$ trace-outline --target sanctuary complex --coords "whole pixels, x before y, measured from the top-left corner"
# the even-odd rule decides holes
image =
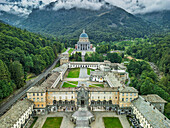
[[[1,128],[24,128],[30,118],[31,117],[37,115],[46,115],[50,113],[65,112],[73,112],[73,113],[70,119],[75,125],[75,128],[90,128],[91,123],[96,120],[93,114],[94,111],[104,112],[107,111],[113,112],[119,115],[123,114],[128,115],[133,115],[139,123],[139,128],[170,128],[170,121],[163,114],[166,101],[157,95],[146,95],[140,96],[137,91],[134,87],[130,87],[126,82],[130,80],[128,72],[126,72],[126,67],[124,64],[116,63],[112,63],[106,59],[104,62],[70,62],[69,59],[64,59],[69,58],[69,54],[65,53],[59,57],[64,58],[62,62],[59,67],[56,68],[49,72],[48,77],[41,83],[36,86],[31,87],[27,92],[27,98],[22,103],[21,101],[16,104],[6,113],[0,118],[0,122]],[[92,45],[89,40],[88,35],[83,31],[78,42],[75,47],[77,51],[88,51],[92,50]],[[68,74],[72,69],[80,69],[79,78],[67,78]],[[63,87],[64,82],[65,83],[74,85],[74,87]],[[86,73],[90,70],[90,74]],[[95,83],[94,87],[91,85]]]

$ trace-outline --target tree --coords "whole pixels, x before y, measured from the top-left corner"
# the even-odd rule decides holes
[[[8,68],[5,63],[1,60],[0,61],[0,80],[5,80],[9,81],[10,79],[10,71],[9,73]]]
[[[23,65],[19,63],[21,62],[15,61],[13,63],[12,61],[9,67],[11,74],[11,79],[13,79],[18,89],[19,88],[20,88],[24,86],[24,79],[23,81],[24,71],[22,66]]]
[[[122,59],[121,56],[120,56],[116,53],[108,53],[107,56],[108,60],[109,60],[113,63],[121,63]]]
[[[26,72],[30,72],[30,68],[34,67],[33,66],[33,62],[32,57],[28,55],[29,56],[24,56],[24,69]]]

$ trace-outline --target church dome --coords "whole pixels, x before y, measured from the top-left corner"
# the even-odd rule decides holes
[[[88,36],[85,32],[85,30],[83,30],[83,32],[80,36],[80,38],[88,38]]]

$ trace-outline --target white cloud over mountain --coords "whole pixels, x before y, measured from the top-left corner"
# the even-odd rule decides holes
[[[58,10],[62,8],[69,9],[76,7],[77,8],[83,8],[87,9],[96,10],[100,9],[102,5],[104,5],[106,1],[112,5],[117,6],[124,9],[129,12],[134,14],[139,13],[144,13],[156,11],[165,10],[170,10],[170,0],[58,0],[58,2],[56,2],[53,8],[54,10]],[[14,14],[18,14],[27,15],[32,12],[33,7],[34,8],[37,8],[44,9],[44,7],[52,2],[54,2],[57,0],[0,0],[0,10],[3,11],[9,12]]]

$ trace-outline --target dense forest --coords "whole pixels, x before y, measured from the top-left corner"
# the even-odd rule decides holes
[[[128,66],[127,65],[127,70],[129,73],[131,78],[131,82],[130,86],[132,86],[136,88],[139,92],[139,94],[143,95],[150,94],[156,94],[163,98],[164,99],[168,102],[170,102],[170,98],[169,95],[170,91],[169,80],[168,80],[164,78],[160,81],[158,81],[158,79],[157,75],[150,66],[149,63],[145,62],[146,61],[141,61],[131,60]],[[169,119],[170,117],[170,115],[169,108],[166,108],[165,110],[165,114]]]
[[[53,63],[56,58],[58,53],[60,53],[63,47],[61,43],[55,41],[55,39],[51,38],[50,39],[33,33],[10,26],[4,23],[0,22],[0,100],[6,97],[13,92],[13,90],[23,87],[27,78],[27,73],[32,73],[36,74],[36,75],[40,73],[46,68]]]

